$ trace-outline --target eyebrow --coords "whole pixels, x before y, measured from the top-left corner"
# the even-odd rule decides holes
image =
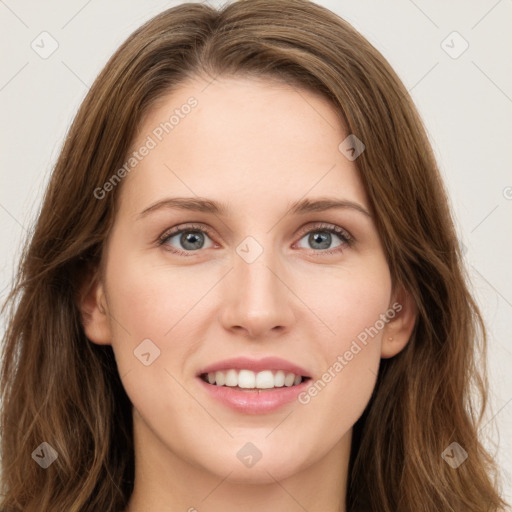
[[[175,197],[173,198],[165,198],[151,205],[138,214],[139,219],[145,217],[150,213],[163,208],[188,210],[189,211],[211,213],[216,215],[225,216],[229,210],[228,206],[224,203],[197,197]],[[358,203],[349,200],[326,197],[311,199],[307,198],[293,202],[288,208],[289,214],[296,215],[301,215],[313,212],[321,212],[334,209],[351,209],[361,213],[371,218],[371,216],[367,209]]]

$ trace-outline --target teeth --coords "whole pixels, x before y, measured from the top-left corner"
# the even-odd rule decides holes
[[[256,380],[256,375],[254,372],[247,370],[240,370],[239,374],[238,375],[238,386],[242,388],[246,388],[248,389],[255,388]]]
[[[225,376],[224,372],[217,371],[215,374],[215,380],[217,384],[217,385],[221,386],[225,385]]]
[[[262,371],[257,374],[255,380],[255,387],[261,389],[265,389],[274,388],[275,384],[273,373],[268,370],[266,371]]]
[[[237,386],[238,380],[238,378],[236,370],[231,369],[233,370],[229,370],[226,374],[225,381],[225,385],[228,386]]]
[[[287,373],[285,377],[285,381],[284,382],[285,386],[289,386],[288,387],[293,385],[295,379],[295,375],[292,373]]]
[[[212,372],[205,375],[203,379],[209,383],[219,386],[237,387],[245,389],[267,389],[283,387],[289,387],[300,384],[303,380],[301,376],[293,373],[280,370],[274,372],[270,370],[265,370],[257,373],[246,369],[239,370],[229,369],[230,370]]]
[[[274,376],[274,386],[277,387],[283,387],[285,382],[285,372],[280,370],[276,372]]]

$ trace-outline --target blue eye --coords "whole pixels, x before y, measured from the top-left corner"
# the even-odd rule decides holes
[[[209,231],[203,226],[196,226],[191,225],[176,229],[175,229],[170,232],[166,232],[159,241],[159,245],[165,245],[172,252],[186,256],[191,256],[190,252],[194,252],[203,248],[204,244],[205,234],[209,239],[208,233]],[[178,237],[180,234],[178,241],[181,247],[185,249],[185,251],[168,244],[174,238]]]
[[[192,256],[201,249],[212,247],[213,243],[209,246],[205,248],[205,237],[211,240],[209,235],[210,231],[206,226],[200,225],[188,225],[183,227],[174,228],[170,231],[165,232],[158,240],[158,246],[165,246],[166,250],[184,256]],[[328,224],[322,224],[311,227],[299,241],[307,237],[307,241],[310,245],[311,249],[315,255],[326,255],[339,252],[350,246],[353,242],[352,236],[344,229],[334,225]],[[333,241],[332,234],[341,241],[334,248],[330,248]],[[177,238],[178,247],[170,243],[175,238]]]
[[[353,243],[353,239],[347,231],[337,226],[328,224],[324,224],[319,226],[315,226],[307,231],[305,236],[302,237],[301,240],[307,237],[308,244],[314,249],[320,249],[314,252],[321,256],[343,251],[342,250]],[[333,248],[330,248],[332,241],[332,235],[335,235],[341,242]]]

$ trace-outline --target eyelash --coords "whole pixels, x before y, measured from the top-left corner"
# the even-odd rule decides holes
[[[315,250],[311,249],[315,255],[323,256],[341,252],[347,247],[351,246],[355,240],[349,232],[344,229],[334,225],[321,223],[306,231],[300,231],[300,239],[312,232],[328,232],[336,235],[342,240],[342,244],[333,249],[321,250]],[[209,228],[203,225],[194,224],[190,224],[182,227],[173,228],[163,233],[159,238],[157,242],[157,246],[164,246],[171,238],[184,232],[201,232],[206,234],[211,238],[212,232]],[[164,249],[173,253],[187,257],[193,256],[197,251],[184,251],[168,246]]]

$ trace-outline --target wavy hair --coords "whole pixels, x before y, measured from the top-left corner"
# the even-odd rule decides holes
[[[350,24],[327,9],[306,0],[241,0],[217,9],[198,3],[183,4],[162,12],[134,32],[111,57],[83,101],[70,128],[46,190],[36,222],[27,239],[10,293],[2,309],[9,315],[2,350],[1,385],[2,408],[1,487],[3,512],[76,512],[119,511],[125,509],[134,486],[133,409],[120,380],[112,348],[91,343],[84,333],[78,302],[84,278],[101,268],[103,247],[109,235],[122,183],[100,201],[93,194],[122,166],[138,126],[154,103],[190,78],[228,76],[266,78],[318,93],[330,101],[348,133],[356,135],[367,147],[355,162],[370,201],[393,281],[408,290],[417,304],[418,316],[409,344],[397,356],[381,361],[377,382],[368,406],[354,426],[347,493],[347,511],[400,512],[488,512],[502,510],[497,467],[477,436],[487,405],[488,384],[484,359],[477,360],[478,352],[486,352],[486,333],[480,312],[470,294],[445,190],[425,129],[408,92],[385,58]],[[45,471],[30,456],[42,442],[49,442],[59,456]],[[456,471],[443,460],[442,452],[455,441],[470,455]]]

